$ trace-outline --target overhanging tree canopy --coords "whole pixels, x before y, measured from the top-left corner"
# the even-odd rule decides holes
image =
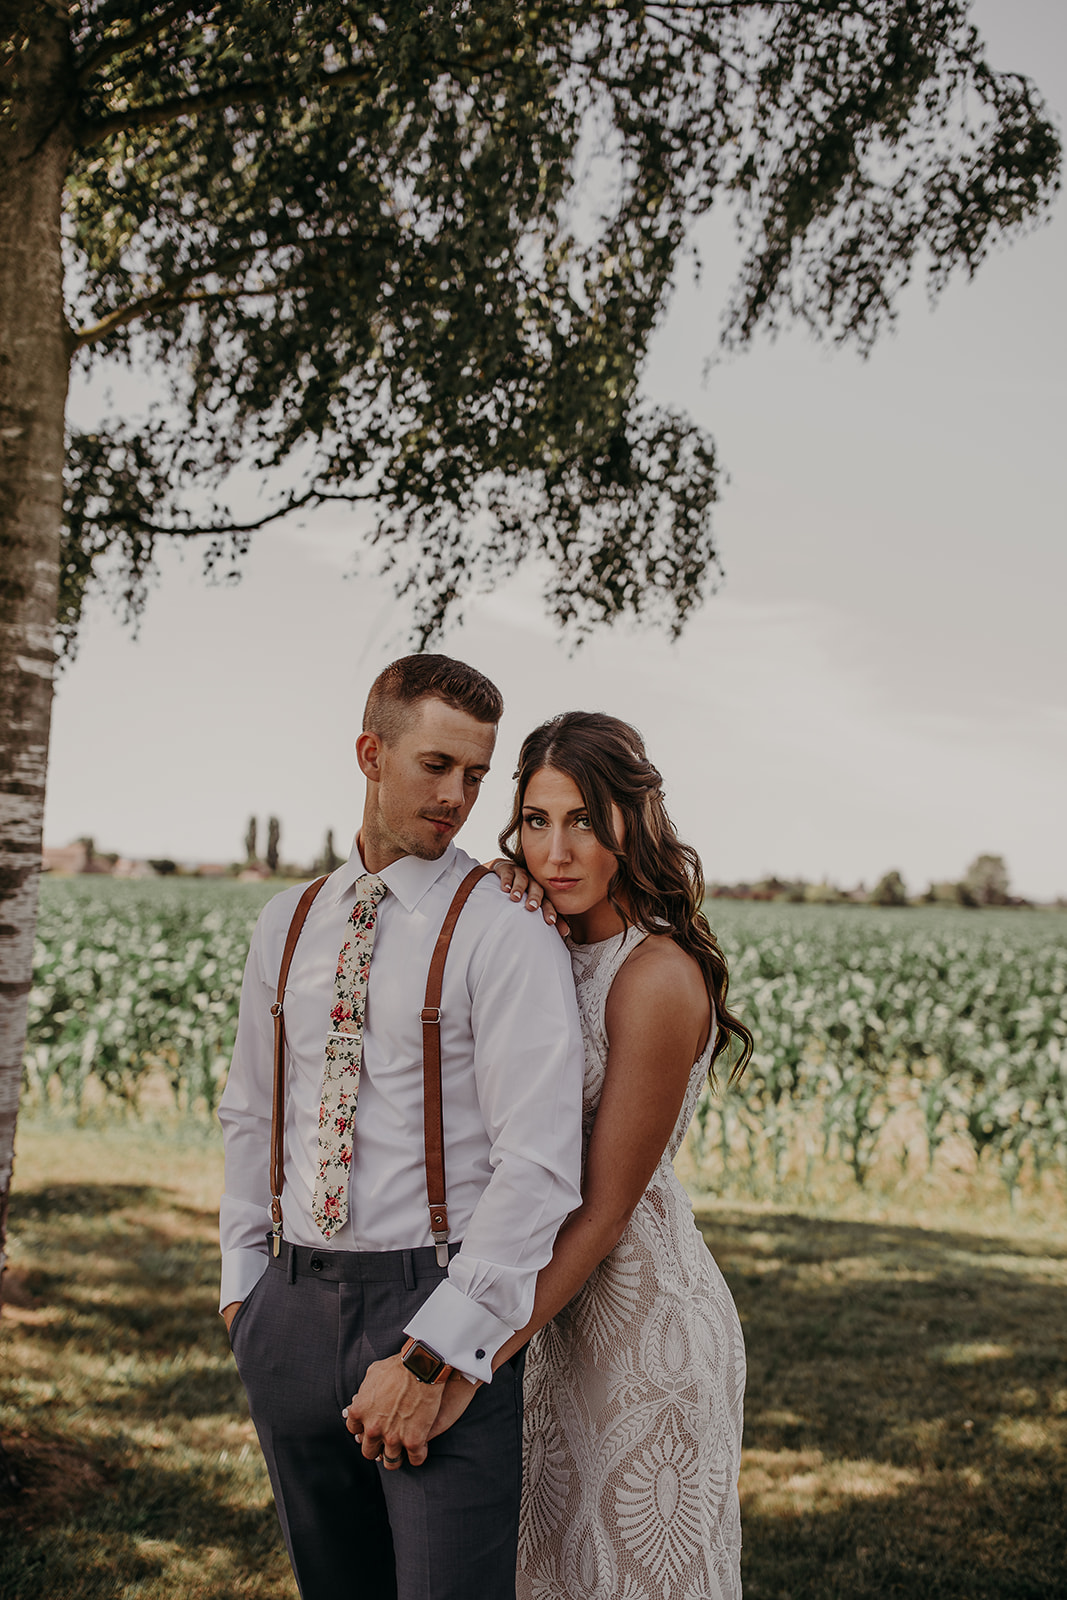
[[[866,349],[892,316],[895,295],[919,266],[937,291],[954,268],[972,272],[991,245],[1043,211],[1057,182],[1060,146],[1031,84],[988,67],[963,0],[797,0],[546,4],[284,3],[280,0],[2,0],[0,47],[0,787],[0,1245],[8,1190],[36,906],[54,639],[74,640],[83,597],[105,558],[118,556],[135,606],[160,536],[208,533],[210,560],[227,560],[271,516],[335,499],[369,504],[374,542],[410,597],[416,635],[425,640],[471,584],[539,551],[549,558],[548,606],[561,623],[578,627],[635,613],[680,626],[717,571],[709,515],[717,483],[713,443],[684,417],[641,400],[639,374],[691,225],[717,198],[735,205],[745,250],[725,329],[735,343],[792,318]],[[160,411],[69,438],[63,507],[64,412],[70,363],[124,356],[159,374]],[[234,465],[302,479],[242,527],[220,503]]]
[[[961,4],[937,0],[796,4],[360,5],[236,4],[75,7],[69,108],[74,142],[67,192],[72,348],[156,362],[181,420],[72,438],[64,632],[75,627],[83,586],[101,549],[120,545],[135,594],[160,529],[215,527],[239,550],[250,532],[188,492],[242,465],[304,461],[304,487],[264,510],[337,498],[372,502],[378,543],[408,589],[420,638],[432,632],[475,576],[507,569],[533,548],[551,560],[549,607],[564,624],[648,612],[680,625],[716,570],[708,510],[716,489],[713,445],[681,416],[643,404],[637,380],[691,223],[720,195],[738,202],[746,252],[727,327],[737,341],[789,317],[867,348],[920,254],[936,288],[957,265],[972,271],[993,240],[1040,210],[1055,174],[1058,146],[1028,83],[990,71]],[[574,214],[579,153],[596,153],[594,236],[583,238]]]

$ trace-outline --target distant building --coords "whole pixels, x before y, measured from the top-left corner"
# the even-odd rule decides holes
[[[91,841],[83,839],[61,848],[45,847],[42,852],[42,871],[66,874],[111,874],[114,858],[96,855]]]
[[[45,847],[42,852],[42,872],[64,875],[110,875],[125,879],[147,879],[155,877],[157,873],[150,862],[142,859],[122,857],[113,852],[97,853],[91,840],[83,839],[64,847]]]
[[[120,878],[133,879],[145,879],[157,876],[148,861],[121,857],[115,863],[113,869],[113,876]]]

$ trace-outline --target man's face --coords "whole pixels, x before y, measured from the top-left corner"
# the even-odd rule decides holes
[[[373,733],[361,733],[356,746],[360,767],[369,781],[361,837],[361,855],[368,869],[376,872],[406,854],[433,861],[441,856],[468,816],[490,765],[497,729],[431,696],[418,701],[407,729],[391,744],[385,744]]]

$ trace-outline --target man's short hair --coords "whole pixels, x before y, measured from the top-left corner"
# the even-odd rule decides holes
[[[442,655],[416,654],[395,661],[381,672],[371,687],[364,712],[363,731],[376,733],[385,744],[393,744],[410,726],[418,701],[431,696],[485,724],[498,724],[503,712],[503,696],[492,682],[467,664]]]

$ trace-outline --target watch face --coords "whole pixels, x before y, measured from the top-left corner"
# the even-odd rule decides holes
[[[426,1383],[432,1383],[441,1370],[444,1364],[441,1359],[424,1346],[416,1342],[403,1358],[403,1363],[417,1378]]]

